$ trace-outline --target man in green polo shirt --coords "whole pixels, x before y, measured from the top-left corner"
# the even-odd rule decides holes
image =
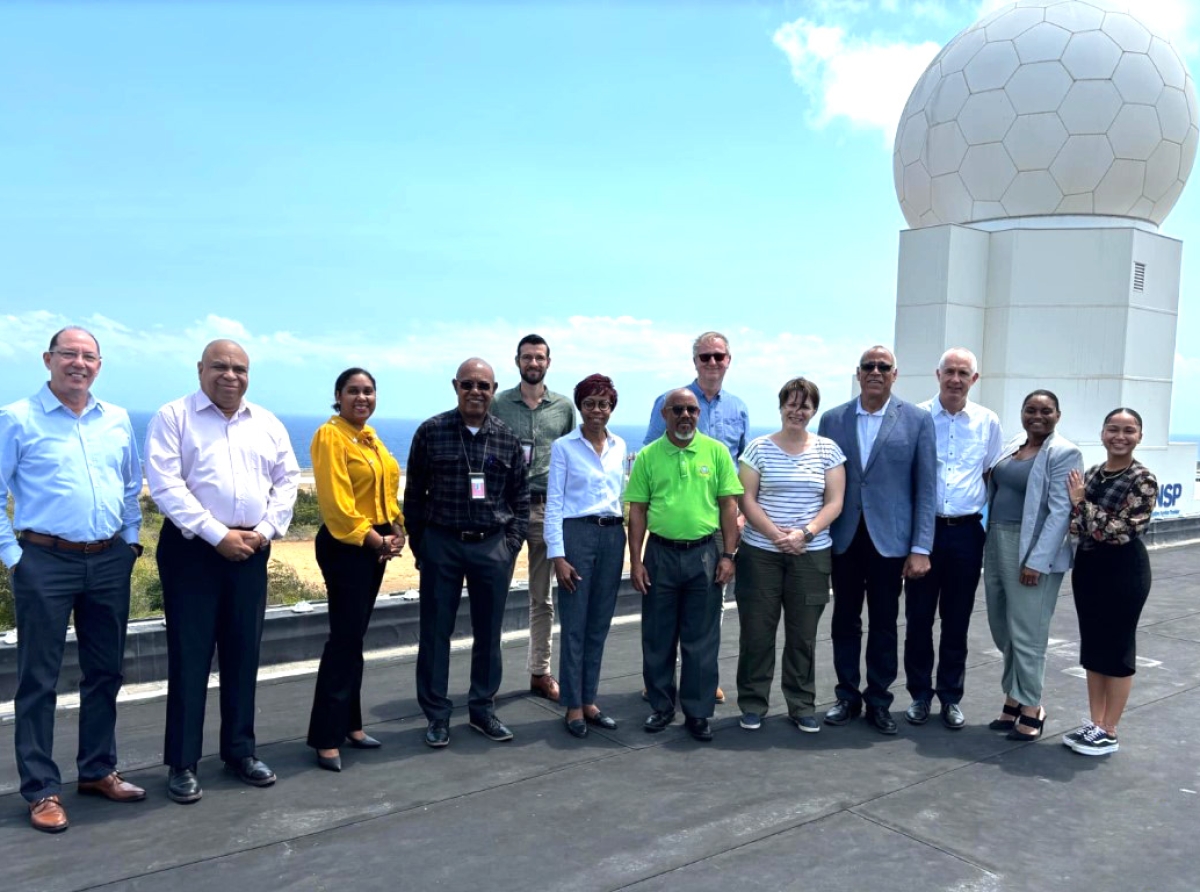
[[[490,412],[508,425],[520,440],[529,466],[530,520],[527,541],[528,552],[529,638],[527,664],[532,692],[553,701],[559,701],[559,686],[551,671],[551,642],[554,611],[551,590],[552,563],[548,558],[543,529],[551,447],[553,441],[572,432],[576,425],[576,415],[572,400],[548,390],[543,380],[550,366],[550,349],[545,339],[536,334],[527,334],[518,344],[515,360],[521,378],[519,386],[496,393]]]
[[[658,733],[674,722],[676,693],[689,733],[700,742],[713,739],[708,719],[713,715],[718,676],[722,587],[732,576],[738,539],[738,496],[743,492],[733,460],[723,443],[697,432],[700,406],[691,390],[684,388],[668,393],[661,411],[667,432],[638,453],[624,497],[629,504],[629,545],[632,585],[644,595],[642,609],[643,678],[653,713],[644,721],[645,732]],[[676,642],[682,658],[678,690],[675,682]]]

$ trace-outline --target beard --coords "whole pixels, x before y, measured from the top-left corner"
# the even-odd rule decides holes
[[[696,429],[694,428],[687,432],[679,431],[675,431],[674,434],[676,438],[682,441],[689,442],[696,436]]]
[[[520,371],[521,380],[528,384],[533,385],[541,383],[545,375],[545,370],[534,368],[531,368]]]

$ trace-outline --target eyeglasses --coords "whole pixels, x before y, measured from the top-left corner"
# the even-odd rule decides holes
[[[493,384],[488,382],[466,380],[468,381],[457,381],[456,383],[459,389],[466,391],[478,390],[481,392],[489,392],[493,389]]]
[[[101,356],[94,353],[75,350],[54,349],[48,352],[57,355],[67,362],[72,362],[82,359],[83,362],[90,364],[98,363],[101,359]]]
[[[711,362],[719,364],[725,361],[729,354],[722,352],[715,352],[713,353],[701,353],[696,355],[696,357],[700,362],[705,364]]]
[[[871,361],[860,364],[860,370],[864,372],[872,372],[877,370],[882,373],[888,373],[894,368],[891,363],[875,361]]]
[[[613,409],[611,402],[604,400],[598,400],[584,399],[581,404],[581,408],[585,411],[591,411],[595,410],[606,411]]]
[[[681,416],[685,414],[692,415],[699,415],[700,411],[699,406],[687,405],[674,405],[669,407],[673,414],[677,417]]]

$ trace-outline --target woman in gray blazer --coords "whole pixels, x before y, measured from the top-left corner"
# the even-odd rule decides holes
[[[989,474],[989,525],[984,562],[984,577],[988,617],[993,639],[1004,660],[1002,686],[1006,697],[1001,716],[989,724],[989,729],[1007,731],[1009,739],[1027,741],[1039,739],[1047,713],[1041,704],[1049,629],[1064,574],[1071,567],[1072,555],[1068,536],[1071,510],[1067,479],[1072,469],[1082,471],[1082,455],[1075,445],[1054,432],[1061,415],[1057,397],[1048,390],[1035,390],[1023,400],[1021,420],[1025,432],[1009,442]]]

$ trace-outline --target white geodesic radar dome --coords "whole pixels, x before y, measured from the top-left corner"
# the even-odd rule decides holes
[[[1159,225],[1174,206],[1192,168],[1200,138],[1200,116],[1193,81],[1174,46],[1128,11],[1132,6],[1111,0],[1019,0],[984,17],[951,40],[928,67],[911,94],[902,115],[894,147],[894,182],[905,218],[911,227],[1048,215],[1083,214],[1137,218]]]

